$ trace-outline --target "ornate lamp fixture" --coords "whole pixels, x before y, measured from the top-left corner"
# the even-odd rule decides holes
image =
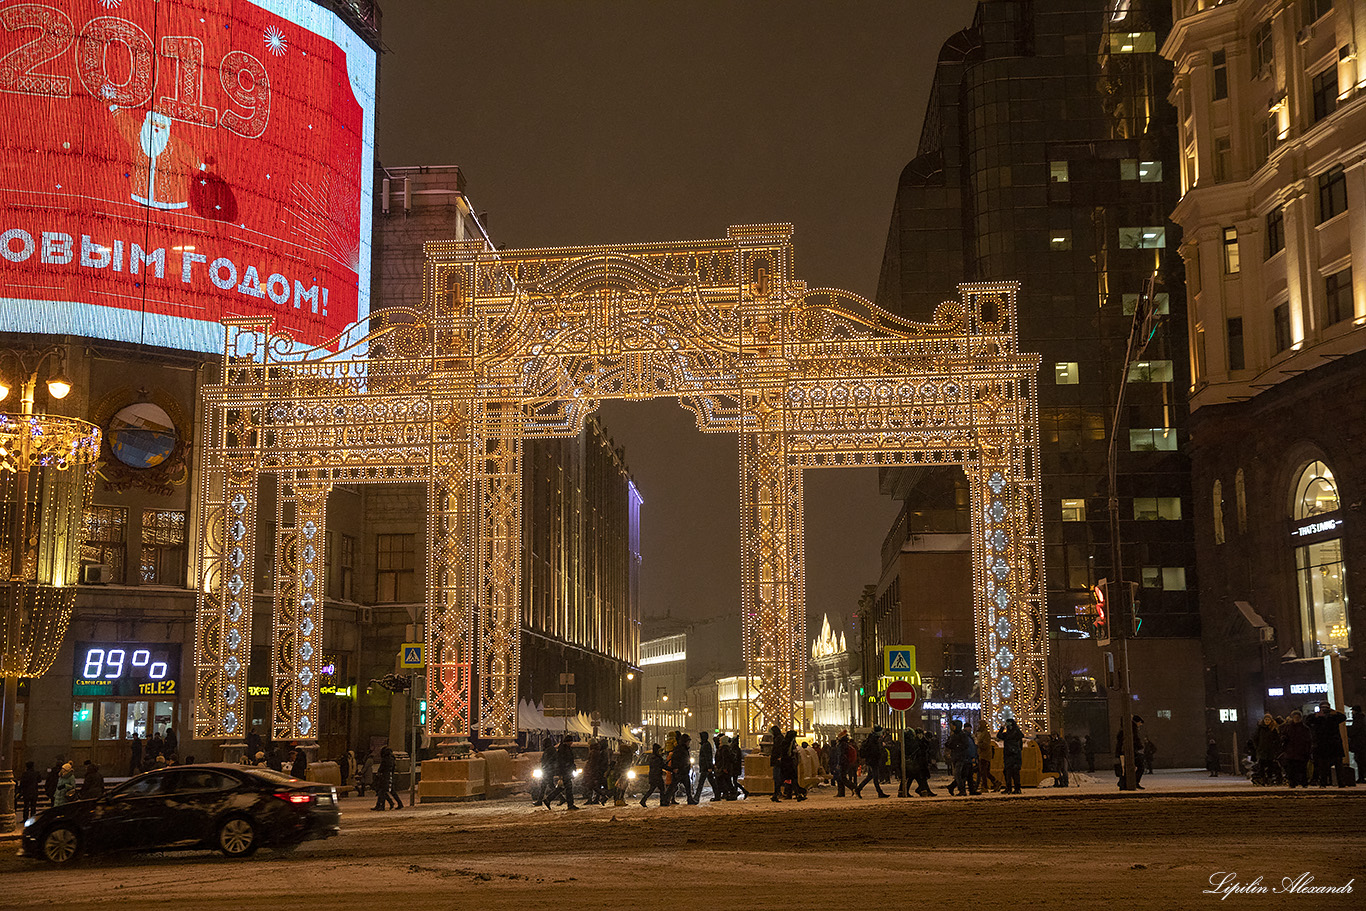
[[[41,349],[0,349],[0,402],[10,398],[12,380],[21,387],[19,411],[0,414],[0,612],[0,678],[0,832],[14,827],[13,731],[19,677],[39,677],[49,670],[65,635],[74,603],[81,542],[80,523],[91,490],[85,468],[99,456],[102,432],[92,424],[76,418],[35,412],[34,401],[40,373],[48,366],[47,391],[53,399],[63,399],[73,387],[59,366],[65,351],[59,345]]]

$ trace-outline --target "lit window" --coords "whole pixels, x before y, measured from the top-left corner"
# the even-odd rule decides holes
[[[1157,709],[1156,713],[1157,719],[1168,720],[1172,720],[1172,711],[1168,709]]]
[[[1052,182],[1060,183],[1069,181],[1069,169],[1067,161],[1050,161],[1050,178]]]
[[[1177,447],[1177,435],[1175,429],[1170,428],[1130,429],[1130,450],[1135,452],[1154,451],[1175,451]]]
[[[1156,51],[1156,38],[1154,32],[1119,32],[1109,34],[1110,53],[1152,53]]]
[[[1069,499],[1065,498],[1061,500],[1062,516],[1062,521],[1085,521],[1086,517],[1086,509],[1085,500],[1080,498],[1074,499]]]
[[[1240,270],[1240,254],[1238,244],[1238,235],[1236,227],[1230,226],[1223,228],[1223,257],[1225,274],[1238,274]]]
[[[148,584],[184,585],[186,566],[185,512],[170,510],[142,510],[141,581]]]
[[[1120,249],[1152,249],[1165,247],[1165,226],[1144,226],[1142,227],[1122,227],[1118,229],[1118,245]]]
[[[1186,571],[1184,567],[1163,567],[1161,571],[1162,573],[1162,586],[1165,591],[1183,591],[1187,589],[1186,578]]]
[[[111,571],[109,581],[120,584],[125,583],[126,536],[127,528],[127,509],[123,507],[105,506],[89,506],[84,511],[85,534],[81,549],[81,564],[107,565]]]
[[[1050,233],[1050,249],[1057,251],[1072,249],[1072,232],[1069,230],[1055,230]]]
[[[1170,309],[1169,294],[1165,292],[1156,292],[1153,299],[1154,307],[1154,313],[1158,315],[1169,315]],[[1123,315],[1133,315],[1136,311],[1141,294],[1136,293],[1124,293],[1122,297]]]
[[[1077,362],[1059,362],[1055,364],[1055,383],[1058,385],[1074,385],[1079,383],[1079,367]]]
[[[1173,360],[1146,360],[1136,362],[1130,365],[1128,375],[1128,382],[1173,382]]]
[[[1141,581],[1142,587],[1147,588],[1160,589],[1162,586],[1162,572],[1160,567],[1145,567],[1141,567]]]
[[[1305,467],[1296,481],[1293,516],[1300,528],[1323,529],[1306,534],[1307,542],[1296,548],[1296,559],[1302,640],[1305,657],[1317,657],[1335,650],[1341,651],[1351,648],[1351,633],[1342,538],[1340,534],[1341,519],[1334,523],[1327,520],[1305,523],[1320,517],[1337,518],[1340,514],[1341,501],[1333,472],[1321,461],[1314,461]]]
[[[415,575],[416,561],[415,534],[380,534],[376,536],[377,603],[404,603],[413,601],[415,597]]]
[[[1182,517],[1180,497],[1134,497],[1133,502],[1133,515],[1135,520],[1153,521],[1166,520],[1178,520]]]

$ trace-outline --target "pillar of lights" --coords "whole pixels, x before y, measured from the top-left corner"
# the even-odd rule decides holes
[[[48,367],[47,392],[52,399],[65,398],[72,386],[59,369],[64,350],[54,346],[43,349],[0,349],[0,402],[10,398],[12,384],[20,385],[18,411],[0,414],[0,555],[4,556],[0,579],[0,678],[0,832],[11,831],[15,823],[15,784],[12,765],[18,679],[40,677],[50,669],[62,643],[71,616],[79,567],[82,513],[89,498],[92,479],[85,470],[100,454],[101,434],[98,428],[83,420],[36,411],[34,406],[40,374]]]
[[[694,413],[699,431],[738,435],[741,485],[742,636],[756,713],[764,726],[796,727],[801,722],[806,660],[802,477],[806,468],[961,464],[972,485],[977,654],[983,718],[996,725],[1010,714],[1029,732],[1047,726],[1046,648],[1038,454],[1037,355],[1018,351],[1015,283],[967,284],[926,323],[903,320],[850,292],[809,288],[792,274],[791,225],[743,225],[717,240],[487,252],[479,241],[425,244],[424,307],[381,316],[309,352],[259,318],[227,321],[222,382],[203,387],[207,424],[195,651],[198,737],[238,737],[252,618],[239,593],[251,591],[256,485],[262,472],[318,489],[337,483],[427,483],[430,496],[426,619],[428,734],[437,741],[516,736],[520,653],[521,441],[574,436],[603,399],[675,398]],[[306,599],[322,600],[322,583],[299,564],[277,597],[272,654],[289,657],[273,669],[294,681],[289,700],[276,700],[274,728],[306,736],[317,691],[307,643],[321,641],[321,616],[305,609]]]

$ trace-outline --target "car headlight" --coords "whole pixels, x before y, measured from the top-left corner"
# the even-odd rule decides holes
[[[26,819],[23,824],[23,828],[27,828],[35,824],[38,820],[38,816],[34,816]]]
[[[541,768],[537,768],[533,770],[533,778],[540,780],[543,776],[543,772]]]
[[[634,780],[637,776],[635,770],[629,770],[627,774],[627,779]]]
[[[579,777],[581,774],[581,770],[577,769],[575,769],[572,774],[573,774],[573,777]]]

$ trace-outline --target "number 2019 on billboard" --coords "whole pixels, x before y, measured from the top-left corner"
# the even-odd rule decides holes
[[[0,10],[0,23],[9,31],[37,29],[38,35],[0,59],[0,91],[63,98],[71,97],[71,76],[37,72],[49,69],[75,45],[75,69],[84,87],[112,107],[143,107],[154,93],[153,41],[137,23],[111,16],[93,18],[77,34],[69,17],[60,9],[38,4],[22,4]],[[152,109],[174,119],[213,128],[219,126],[251,140],[264,133],[270,116],[271,90],[266,68],[257,58],[239,49],[225,53],[218,67],[219,80],[227,97],[242,113],[205,104],[203,42],[197,37],[168,35],[160,37],[160,56],[174,61],[174,95],[159,95]],[[117,46],[125,56],[128,76],[120,83],[111,78],[110,66]]]

